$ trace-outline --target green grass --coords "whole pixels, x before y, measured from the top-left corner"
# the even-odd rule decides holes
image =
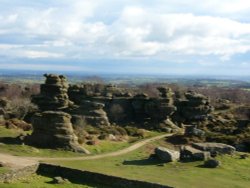
[[[0,167],[0,174],[1,174],[5,173],[9,171],[9,169],[5,167]]]
[[[131,145],[135,143],[144,139],[145,139],[156,136],[160,135],[162,133],[156,132],[151,131],[146,133],[144,138],[142,139],[143,138],[134,137],[130,137],[128,141],[114,141],[102,140],[96,145],[86,145],[85,143],[84,147],[92,153],[90,154],[98,154],[111,152],[123,149],[130,146]]]
[[[78,169],[82,169],[97,172],[133,179],[142,180],[159,183],[180,188],[187,188],[185,187],[194,188],[201,187],[208,188],[206,187],[221,188],[245,188],[250,187],[250,158],[246,159],[239,159],[239,156],[229,156],[217,157],[222,163],[221,167],[214,169],[209,169],[200,167],[203,163],[202,161],[196,162],[182,163],[178,162],[165,164],[164,166],[159,166],[159,161],[152,159],[148,159],[149,154],[151,153],[155,145],[156,144],[150,144],[138,150],[122,156],[105,158],[97,160],[81,161],[58,161],[55,163],[61,165]]]
[[[96,145],[84,145],[85,148],[91,152],[91,154],[97,154],[106,153],[119,150],[127,147],[132,144],[128,143],[130,142],[125,141],[123,142],[109,141],[103,140],[105,141],[101,141]]]
[[[6,144],[4,145],[0,145],[0,152],[5,153],[7,153],[18,156],[22,156],[39,157],[73,157],[82,156],[85,154],[76,153],[68,151],[61,150],[45,149],[40,149],[30,146],[24,145],[10,144]]]
[[[3,137],[15,137],[19,136],[22,132],[25,132],[19,129],[8,129],[3,126],[0,126],[0,138]]]
[[[99,186],[92,186],[77,184],[70,183],[60,184],[52,184],[52,178],[48,177],[41,176],[37,175],[32,175],[32,176],[21,179],[20,180],[9,183],[0,183],[0,187],[3,188],[88,188],[101,187]]]
[[[0,152],[5,153],[9,153],[13,155],[20,156],[41,157],[73,157],[84,156],[84,154],[77,153],[68,151],[60,150],[46,149],[38,148],[26,145],[14,144],[0,144]],[[122,141],[118,142],[112,141],[100,141],[100,143],[96,145],[83,145],[83,148],[84,147],[90,151],[92,155],[116,151],[125,148],[129,146],[135,142],[142,140],[137,137],[132,137],[127,141]],[[0,138],[6,137],[11,138],[17,137],[23,131],[18,129],[7,129],[4,127],[0,126]],[[147,132],[146,136],[144,139],[155,136],[159,135],[161,133],[155,132]]]

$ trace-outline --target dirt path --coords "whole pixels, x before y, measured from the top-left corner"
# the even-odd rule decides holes
[[[19,169],[23,168],[27,166],[31,166],[37,164],[38,164],[39,161],[35,159],[29,159],[25,157],[15,156],[8,154],[4,154],[0,153],[0,163],[1,163],[5,166],[11,169]]]
[[[172,136],[172,134],[166,134],[158,136],[157,136],[140,141],[126,148],[113,152],[102,154],[101,154],[90,156],[72,157],[58,157],[54,158],[46,157],[34,157],[16,156],[12,156],[14,155],[0,153],[0,162],[7,163],[14,168],[20,168],[38,163],[40,161],[49,161],[62,160],[66,161],[77,160],[88,160],[101,159],[101,158],[117,156],[125,154],[135,150],[151,142],[162,139],[162,138]]]

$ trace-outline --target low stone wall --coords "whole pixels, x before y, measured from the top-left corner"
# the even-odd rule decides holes
[[[154,183],[147,182],[134,180],[131,180],[124,178],[113,176],[92,172],[81,170],[73,169],[65,167],[53,165],[49,164],[41,163],[38,168],[37,173],[44,176],[60,176],[69,180],[73,183],[96,183],[102,185],[109,186],[113,188],[171,188],[168,186],[162,185]]]
[[[0,175],[0,182],[10,182],[14,180],[17,180],[24,177],[29,176],[32,174],[36,173],[37,170],[39,165],[37,164],[29,166],[23,168],[11,170],[11,171],[1,174]]]

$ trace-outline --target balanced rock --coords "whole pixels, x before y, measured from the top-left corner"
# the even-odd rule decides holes
[[[236,151],[235,147],[225,144],[221,143],[216,143],[208,142],[206,143],[193,143],[192,146],[197,149],[204,151],[208,151],[212,153],[215,152],[219,154],[232,154]]]
[[[155,149],[155,153],[157,157],[161,160],[165,162],[169,162],[178,161],[180,158],[180,152],[178,151],[168,149],[164,147],[158,147],[156,148]]]
[[[46,112],[38,113],[34,116],[32,120],[33,130],[32,134],[26,138],[26,140],[29,144],[40,147],[45,148],[60,148],[77,152],[88,153],[88,151],[81,147],[78,143],[78,139],[76,135],[74,133],[71,122],[71,117],[69,114],[62,112],[48,111],[44,111]]]

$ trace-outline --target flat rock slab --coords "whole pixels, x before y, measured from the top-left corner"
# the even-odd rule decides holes
[[[216,152],[220,154],[232,154],[236,151],[235,147],[225,144],[221,143],[206,142],[204,143],[194,143],[191,145],[195,148],[199,150],[212,152]]]

